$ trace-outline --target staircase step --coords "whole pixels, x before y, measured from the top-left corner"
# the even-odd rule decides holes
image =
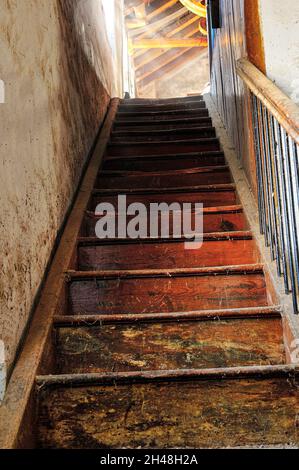
[[[255,241],[252,238],[251,233],[243,233],[215,234],[205,235],[202,247],[195,250],[186,250],[184,240],[173,239],[147,240],[102,240],[95,238],[80,240],[78,246],[78,270],[83,271],[118,269],[154,269],[158,267],[162,269],[201,267],[208,267],[234,265],[254,264],[259,262],[259,256]]]
[[[151,142],[158,141],[166,141],[185,140],[197,138],[212,138],[216,137],[216,131],[214,127],[210,126],[200,126],[202,127],[182,128],[177,127],[173,129],[167,130],[163,128],[158,130],[151,131],[147,130],[130,132],[126,131],[114,131],[111,135],[111,141],[115,143],[120,141],[121,142],[139,142],[147,141]]]
[[[198,108],[194,109],[175,111],[177,110],[164,112],[158,111],[138,112],[126,112],[118,113],[116,117],[116,123],[123,122],[127,123],[131,121],[156,121],[167,121],[173,119],[177,120],[195,118],[205,117],[209,117],[209,112],[207,108],[198,109]]]
[[[299,407],[298,369],[293,366],[262,366],[225,369],[208,369],[196,372],[190,371],[170,374],[166,372],[154,373],[144,371],[144,383],[138,373],[126,373],[131,377],[118,382],[111,373],[105,380],[96,375],[49,377],[39,377],[37,382],[40,387],[39,394],[39,447],[44,448],[127,448],[150,448],[169,449],[245,447],[280,446],[299,446],[299,440],[297,427]],[[171,375],[175,380],[170,380],[165,378]]]
[[[174,111],[178,113],[181,111],[185,111],[197,109],[201,109],[206,108],[206,103],[202,100],[195,101],[189,101],[170,103],[157,103],[153,104],[139,103],[121,103],[118,109],[118,114],[123,113],[133,113],[156,112],[163,112]]]
[[[173,154],[153,156],[144,156],[140,155],[127,158],[117,156],[106,158],[103,164],[103,170],[141,171],[146,172],[163,171],[189,169],[207,166],[214,166],[225,165],[225,158],[223,152],[216,151],[214,152],[207,152],[190,154]]]
[[[212,127],[212,122],[211,118],[207,117],[198,117],[200,118],[186,119],[177,119],[179,120],[171,119],[168,121],[164,120],[160,121],[152,122],[140,120],[136,121],[123,122],[115,123],[114,128],[113,135],[121,135],[132,134],[136,132],[150,132],[163,131],[165,132],[177,129],[177,128],[189,130],[196,128],[208,127]]]
[[[120,314],[142,314],[159,312],[164,313],[183,311],[220,309],[249,307],[268,306],[270,301],[267,294],[267,288],[263,271],[261,265],[250,265],[246,266],[210,268],[193,268],[160,270],[116,271],[68,272],[67,276],[69,292],[69,313],[74,315],[97,314],[112,314],[116,312]]]
[[[111,143],[107,146],[106,155],[109,156],[121,156],[148,155],[176,153],[182,153],[210,151],[220,151],[220,144],[218,139],[214,138],[204,138],[200,139],[171,141],[143,142],[123,142]]]
[[[181,204],[186,203],[202,203],[205,208],[220,206],[231,206],[237,204],[237,198],[235,190],[235,186],[230,184],[231,185],[216,185],[208,187],[204,186],[193,188],[190,187],[182,188],[153,189],[134,191],[126,191],[127,199],[127,205],[136,202],[142,203],[149,209],[151,203],[160,203],[162,202],[170,204],[176,202]],[[106,190],[102,189],[93,191],[88,210],[95,211],[97,205],[103,202],[112,203],[116,208],[119,194],[124,192],[118,189],[112,190]]]
[[[141,105],[120,105],[117,114],[117,119],[120,115],[133,116],[140,116],[164,114],[174,115],[181,114],[191,114],[196,113],[202,109],[207,110],[206,105],[204,101],[197,101],[199,102],[187,103],[181,103],[180,105],[170,104],[161,104],[153,106]]]
[[[230,171],[228,166],[215,166],[213,167],[205,167],[193,169],[176,171],[176,170],[160,172],[144,173],[139,172],[135,174],[131,172],[127,172],[117,173],[113,171],[105,172],[101,172],[97,180],[96,187],[105,189],[116,188],[123,190],[124,189],[163,188],[176,188],[182,185],[186,187],[190,185],[191,187],[203,185],[222,184],[227,184],[232,182]]]
[[[187,321],[162,323],[158,322],[152,323],[122,324],[56,328],[56,359],[59,366],[58,373],[78,374],[82,373],[123,372],[145,370],[160,370],[195,369],[225,367],[235,367],[245,365],[272,365],[285,363],[285,355],[282,337],[282,324],[281,319],[241,319],[239,320]]]
[[[208,208],[204,208],[203,213],[203,229],[204,233],[223,232],[232,232],[243,231],[247,229],[248,225],[243,213],[242,206],[223,206],[225,207]],[[96,223],[100,220],[101,216],[96,216],[94,212],[87,211],[80,232],[82,237],[95,237],[96,235],[95,229]],[[171,211],[169,219],[169,233],[171,237],[173,234],[173,214]],[[150,215],[147,218],[147,224],[148,230],[147,235],[150,236]],[[134,218],[134,216],[127,216],[126,220],[128,222]],[[159,214],[158,221],[160,228],[161,224],[161,214]],[[192,220],[193,224],[195,221],[195,216],[193,211]],[[110,217],[114,217],[113,213]],[[108,217],[107,213],[106,217]]]
[[[203,101],[204,99],[202,95],[191,95],[193,96],[179,97],[173,98],[159,99],[137,98],[124,99],[120,100],[120,104],[148,104],[150,105],[172,103],[181,103],[197,101]]]
[[[137,118],[132,117],[124,119],[122,116],[115,120],[113,128],[115,130],[121,130],[137,128],[142,129],[159,129],[162,127],[166,129],[169,126],[190,127],[194,126],[207,125],[212,125],[212,121],[207,110],[200,110],[199,115],[187,116],[153,116],[145,116]]]

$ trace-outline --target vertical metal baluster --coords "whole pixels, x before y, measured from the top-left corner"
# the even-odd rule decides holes
[[[287,189],[289,210],[290,220],[289,218],[293,252],[294,268],[296,277],[295,288],[293,295],[295,299],[296,304],[295,313],[298,314],[298,301],[299,271],[299,262],[298,239],[298,234],[296,221],[295,206],[295,198],[293,185],[292,170],[291,160],[290,153],[290,145],[288,136],[285,130],[283,130],[283,140],[284,156],[286,173],[287,183]]]
[[[254,131],[254,142],[255,146],[256,166],[257,179],[258,199],[259,215],[260,231],[262,235],[266,233],[265,206],[265,202],[264,189],[262,178],[261,155],[260,143],[259,138],[259,128],[257,102],[256,96],[251,92],[252,108],[253,121]]]
[[[272,223],[271,208],[270,210],[271,204],[271,199],[272,197],[270,193],[269,182],[268,166],[267,161],[266,138],[265,132],[264,111],[264,106],[260,101],[260,123],[261,125],[260,132],[262,147],[261,156],[262,154],[262,160],[263,174],[265,193],[266,218],[266,245],[271,247],[271,255],[274,260],[274,244],[272,228],[273,227]]]
[[[266,137],[266,151],[267,171],[269,179],[268,182],[269,188],[271,220],[272,224],[271,230],[272,236],[272,258],[277,260],[278,273],[281,277],[281,266],[280,264],[281,260],[279,247],[278,240],[277,213],[275,201],[274,176],[273,178],[273,156],[271,144],[271,128],[269,120],[269,115],[268,110],[264,107],[264,118]]]
[[[275,120],[275,127],[277,142],[278,160],[277,158],[278,170],[278,175],[280,182],[281,191],[282,213],[282,217],[284,221],[284,236],[286,252],[286,256],[288,264],[288,273],[291,283],[291,289],[289,288],[289,293],[294,290],[295,286],[295,281],[293,265],[293,257],[291,247],[291,238],[290,229],[288,221],[289,217],[288,212],[287,200],[285,184],[285,180],[283,162],[283,151],[281,135],[281,127],[277,120]]]
[[[264,214],[265,228],[264,233],[265,239],[265,243],[267,247],[270,245],[269,236],[268,219],[269,221],[268,212],[268,196],[266,186],[266,181],[267,181],[265,169],[264,154],[263,133],[262,129],[263,127],[261,118],[262,114],[262,103],[258,101],[258,108],[257,106],[258,116],[258,129],[259,141],[260,155],[261,181],[263,190],[264,200]]]
[[[284,155],[284,149],[282,141],[282,133],[284,132],[279,124],[277,122],[277,133],[278,145],[279,159],[278,159],[281,175],[282,198],[283,208],[283,212],[285,223],[286,239],[286,243],[289,265],[289,271],[290,277],[294,311],[297,312],[298,307],[297,303],[296,292],[296,281],[294,269],[294,255],[292,247],[292,231],[290,228],[290,216],[288,200],[287,191],[286,172],[285,168]]]
[[[280,262],[278,272],[283,273],[286,294],[290,293],[288,273],[288,267],[287,263],[286,254],[285,232],[284,224],[285,222],[283,215],[282,197],[282,193],[279,175],[278,162],[279,155],[278,152],[278,145],[277,138],[275,132],[275,125],[277,122],[273,116],[270,117],[271,125],[271,139],[273,152],[273,156],[274,178],[277,196],[278,227],[279,244],[280,244],[281,251],[282,271]]]

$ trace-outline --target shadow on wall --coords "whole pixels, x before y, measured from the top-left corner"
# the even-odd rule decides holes
[[[58,16],[60,24],[60,53],[61,57],[60,64],[60,87],[59,94],[64,131],[68,135],[59,137],[59,144],[65,146],[62,150],[63,154],[70,153],[74,175],[81,169],[82,157],[85,157],[92,144],[98,130],[99,124],[103,121],[110,99],[108,92],[101,80],[96,68],[96,59],[101,58],[102,53],[99,49],[100,45],[96,42],[97,34],[104,34],[105,28],[100,32],[95,33],[92,39],[94,26],[91,22],[90,11],[85,12],[83,7],[86,2],[70,0],[58,0]]]

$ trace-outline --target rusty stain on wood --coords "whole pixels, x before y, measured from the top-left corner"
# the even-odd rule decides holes
[[[243,365],[268,364],[285,364],[285,357],[282,336],[282,327],[281,320],[270,319],[250,320],[245,319],[232,321],[188,322],[182,322],[129,325],[111,325],[90,327],[68,328],[58,328],[56,344],[59,368],[59,373],[83,373],[106,372],[112,371],[165,370],[199,368],[231,367]]]

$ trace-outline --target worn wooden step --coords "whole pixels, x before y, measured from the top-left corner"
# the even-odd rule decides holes
[[[248,229],[248,224],[246,220],[241,206],[223,206],[225,207],[208,208],[204,208],[203,213],[203,229],[204,233],[219,232],[225,232],[242,231]],[[95,237],[96,234],[95,229],[96,224],[101,217],[94,212],[87,211],[83,221],[80,233],[82,237]],[[169,234],[173,235],[173,212],[170,212],[169,221]],[[146,220],[147,228],[147,235],[150,236],[150,215],[148,215]],[[127,216],[126,219],[127,223],[135,217],[133,216]],[[194,224],[195,218],[194,211],[191,215],[192,219],[192,224]],[[158,222],[161,228],[161,214],[159,212]],[[112,213],[110,217],[115,217]],[[116,229],[116,233],[118,236],[118,232]]]
[[[117,123],[126,121],[126,124],[131,121],[141,120],[142,121],[167,121],[173,119],[177,120],[179,119],[205,117],[209,117],[209,112],[207,108],[198,108],[194,109],[175,111],[177,110],[172,111],[160,112],[162,111],[154,112],[156,111],[148,112],[123,112],[117,114],[115,122]]]
[[[123,156],[125,157],[137,155],[153,155],[158,154],[160,155],[172,153],[187,153],[192,152],[215,151],[220,151],[220,144],[218,139],[214,138],[204,138],[200,139],[196,139],[172,141],[142,142],[125,142],[109,143],[106,150],[106,156]]]
[[[206,103],[203,101],[196,101],[192,102],[188,102],[177,104],[170,103],[162,104],[151,105],[141,104],[124,104],[120,105],[118,109],[117,116],[121,114],[130,115],[128,116],[137,115],[143,115],[155,113],[168,113],[177,114],[186,113],[203,109],[206,109]]]
[[[282,324],[281,319],[262,319],[217,320],[196,322],[188,321],[160,323],[117,324],[88,326],[56,327],[56,359],[58,366],[56,373],[67,374],[136,371],[141,370],[160,370],[193,369],[224,367],[233,367],[245,365],[268,365],[285,363],[285,355],[282,337]]]
[[[114,130],[139,129],[144,129],[153,130],[162,128],[166,129],[169,128],[178,127],[185,128],[204,125],[205,126],[212,125],[212,120],[209,116],[208,112],[201,110],[200,115],[191,117],[184,116],[178,117],[173,116],[169,117],[165,116],[157,117],[143,117],[138,119],[134,118],[129,118],[125,119],[121,118],[116,120],[113,127]]]
[[[194,110],[195,109],[202,109],[206,108],[206,102],[202,101],[189,101],[178,103],[158,103],[153,105],[151,104],[121,104],[118,109],[118,113],[135,113],[156,112],[163,112],[176,111],[178,114],[182,111],[186,111],[190,109]]]
[[[174,202],[182,203],[202,203],[205,208],[221,206],[231,206],[237,204],[237,198],[234,185],[214,185],[209,187],[203,186],[192,188],[168,188],[164,190],[151,189],[140,191],[126,190],[127,202],[127,206],[132,203],[139,202],[145,205],[149,209],[151,203],[160,203],[162,202],[170,204]],[[93,190],[88,209],[95,212],[97,205],[103,202],[112,203],[117,210],[118,195],[124,192],[118,189],[114,190],[103,190]]]
[[[102,168],[104,171],[113,170],[153,172],[160,171],[174,170],[176,171],[201,167],[210,166],[221,166],[226,164],[224,153],[216,150],[215,152],[207,152],[191,154],[176,154],[153,156],[133,156],[128,158],[118,157],[114,157],[106,158],[103,164]]]
[[[176,170],[162,172],[142,173],[133,174],[129,172],[116,173],[112,171],[106,172],[101,172],[99,177],[97,179],[96,187],[105,189],[116,188],[120,189],[155,188],[179,188],[183,181],[185,187],[189,186],[193,187],[194,186],[218,184],[227,184],[232,182],[231,175],[228,166],[215,167],[205,167],[194,169],[174,171]]]
[[[118,382],[111,376],[105,381],[96,375],[61,376],[56,378],[38,377],[39,393],[39,447],[44,448],[136,448],[182,449],[195,448],[258,447],[289,446],[298,448],[299,442],[297,427],[299,408],[298,370],[291,366],[263,366],[226,369],[210,369],[183,374],[180,380],[173,374],[176,380],[170,381],[143,381],[131,377],[131,382]],[[149,377],[170,375],[166,373],[155,374],[148,373]]]
[[[58,327],[83,326],[98,326],[116,324],[129,324],[158,322],[160,323],[188,321],[227,320],[254,319],[281,319],[281,306],[277,305],[262,307],[252,307],[233,309],[226,309],[206,310],[165,313],[137,314],[117,314],[117,313],[105,315],[59,315],[54,318],[54,325]]]
[[[249,232],[243,233],[215,234],[205,235],[202,246],[195,250],[187,250],[183,240],[173,239],[161,239],[157,241],[151,239],[145,240],[100,240],[96,238],[82,239],[78,245],[77,269],[81,271],[127,269],[153,269],[158,268],[162,269],[175,268],[204,267],[250,264],[259,263],[259,254],[255,242]]]
[[[77,315],[92,314],[112,314],[116,312],[120,314],[140,314],[160,312],[171,312],[228,308],[267,306],[271,301],[267,289],[264,274],[260,265],[251,265],[234,267],[179,269],[132,271],[115,271],[69,272],[67,276],[69,291],[69,313]]]
[[[155,130],[151,131],[147,130],[130,132],[124,131],[114,131],[111,135],[111,142],[123,142],[121,141],[130,142],[139,142],[147,141],[151,142],[156,141],[168,141],[185,140],[197,138],[212,138],[216,137],[216,131],[214,127],[210,126],[200,126],[202,127],[184,128],[176,128],[168,130],[164,129]]]
[[[120,104],[129,104],[127,105],[134,104],[132,105],[141,104],[155,105],[158,104],[176,104],[192,102],[197,101],[203,101],[204,99],[202,95],[194,95],[190,96],[175,98],[154,99],[140,98],[136,98],[124,99],[120,100]]]
[[[166,132],[174,130],[178,128],[183,129],[190,130],[198,128],[207,127],[212,127],[212,122],[211,118],[207,117],[202,117],[197,119],[189,120],[178,120],[162,121],[154,123],[147,121],[130,122],[126,124],[125,122],[121,123],[116,123],[114,127],[113,135],[130,135],[136,132],[151,132],[149,133],[160,131]]]

